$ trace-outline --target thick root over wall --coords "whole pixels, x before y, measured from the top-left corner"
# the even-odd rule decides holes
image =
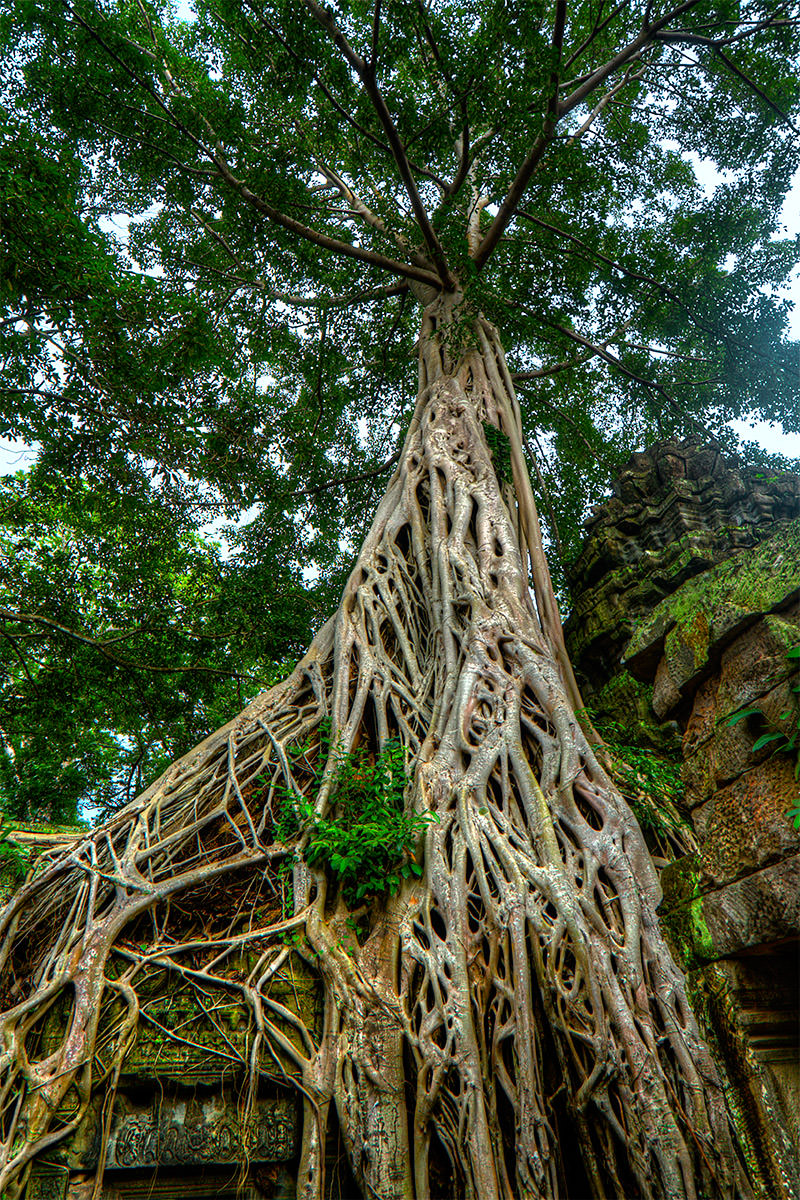
[[[750,1196],[730,1136],[721,1086],[655,916],[660,890],[640,829],[575,716],[577,692],[566,658],[521,447],[518,409],[497,336],[482,318],[470,323],[470,347],[455,354],[447,340],[465,333],[442,300],[426,311],[420,339],[420,394],[405,446],[340,604],[290,679],[259,698],[100,830],[48,865],[22,888],[3,916],[2,1145],[0,1195],[20,1197],[33,1159],[70,1135],[99,1089],[108,1120],[123,1057],[137,1034],[142,983],[157,977],[240,1000],[252,1014],[249,1061],[241,1061],[243,1122],[261,1077],[297,1088],[304,1104],[298,1197],[315,1200],[325,1195],[325,1142],[334,1108],[355,1179],[365,1196],[391,1200],[605,1197],[677,1198]],[[303,832],[289,849],[277,840],[276,819],[287,794],[309,793],[320,816],[335,809],[336,763],[354,747],[374,755],[393,737],[405,747],[408,775],[406,811],[433,815],[420,848],[423,876],[406,880],[397,895],[368,902],[355,923],[334,880],[302,862]],[[317,972],[325,999],[321,1035],[271,996],[269,983],[296,952]],[[513,484],[497,480],[483,422],[501,428],[509,439]],[[36,1034],[59,1003],[69,1011],[61,1042],[42,1057]],[[288,863],[294,876],[291,909],[284,907]]]

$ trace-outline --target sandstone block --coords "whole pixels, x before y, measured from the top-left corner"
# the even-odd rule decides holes
[[[741,776],[759,762],[771,757],[769,746],[753,753],[755,735],[744,720],[732,725],[716,725],[713,735],[699,746],[682,764],[681,772],[686,792],[686,804],[692,810],[708,799],[716,788],[727,785]]]
[[[716,954],[720,957],[738,954],[745,950],[797,937],[800,930],[800,855],[796,855],[704,896],[702,903],[705,922]]]
[[[673,709],[680,703],[681,695],[674,682],[666,659],[662,658],[657,668],[653,685],[653,692],[652,703],[654,711],[659,720],[664,720]]]
[[[687,808],[693,809],[710,798],[715,788],[714,765],[714,748],[713,739],[704,743],[690,756],[685,759],[681,766],[681,776],[685,790],[684,802]]]
[[[683,738],[683,755],[688,758],[706,741],[715,734],[718,717],[717,693],[719,686],[719,675],[715,674],[703,683],[696,693],[691,713],[688,718]]]
[[[694,810],[692,818],[701,847],[700,872],[702,884],[713,886],[731,882],[790,855],[800,853],[800,837],[786,813],[800,790],[794,778],[792,761],[786,756],[777,756],[740,776],[731,784],[715,792],[707,802]]]
[[[750,705],[759,697],[772,690],[797,670],[796,660],[787,659],[787,650],[800,642],[800,605],[793,605],[790,610],[778,616],[767,616],[750,629],[723,653],[721,661],[721,676],[718,698],[719,712],[723,716]]]

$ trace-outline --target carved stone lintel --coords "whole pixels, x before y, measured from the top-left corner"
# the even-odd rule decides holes
[[[247,1159],[257,1162],[285,1161],[294,1155],[297,1129],[296,1104],[291,1100],[260,1101],[255,1108],[247,1128],[243,1130],[235,1103],[226,1103],[218,1096],[204,1102],[166,1101],[155,1108],[134,1108],[113,1121],[109,1139],[107,1163],[109,1168],[138,1168],[158,1165],[167,1166],[212,1163],[216,1164],[237,1163]]]
[[[219,1093],[201,1097],[191,1095],[163,1096],[159,1091],[149,1103],[138,1103],[121,1093],[117,1099],[107,1135],[106,1169],[110,1171],[189,1166],[287,1162],[295,1156],[299,1125],[297,1100],[290,1096],[258,1100],[244,1128],[236,1098]],[[66,1168],[93,1172],[99,1160],[101,1121],[98,1105],[94,1102],[78,1135],[60,1151],[58,1157]],[[42,1200],[49,1200],[49,1195],[42,1194]]]

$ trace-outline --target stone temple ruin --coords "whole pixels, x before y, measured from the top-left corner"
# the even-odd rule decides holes
[[[800,660],[786,654],[800,643],[800,476],[738,466],[714,448],[686,442],[662,444],[633,458],[617,482],[612,498],[594,511],[582,550],[569,575],[575,603],[568,626],[568,644],[589,705],[600,717],[612,717],[653,753],[679,757],[684,788],[683,815],[690,824],[696,850],[663,867],[661,917],[690,980],[693,1000],[721,1066],[746,1153],[767,1197],[800,1196],[800,959],[800,836],[786,812],[800,803],[800,781],[795,776],[799,752],[773,751],[798,731]],[[766,730],[785,734],[754,752],[755,744]],[[752,715],[730,721],[748,708]]]
[[[681,763],[684,792],[677,817],[682,829],[670,852],[658,847],[664,897],[659,914],[688,975],[693,1000],[721,1069],[742,1148],[764,1200],[800,1197],[800,1015],[798,1008],[800,913],[800,836],[786,812],[800,801],[794,758],[779,739],[754,751],[765,729],[790,736],[798,721],[800,659],[786,656],[800,641],[800,476],[743,467],[714,447],[668,442],[631,459],[610,499],[593,511],[584,545],[568,576],[573,603],[567,629],[569,648],[590,709],[600,724],[612,719],[627,739],[668,761]],[[156,987],[143,1003],[138,1035],[125,1060],[108,1141],[102,1200],[202,1200],[238,1196],[248,1200],[292,1198],[299,1122],[294,1094],[274,1088],[261,1094],[243,1142],[238,1095],[249,1038],[245,1011],[216,998],[201,1010],[195,998]],[[36,1168],[27,1191],[30,1200],[89,1200],[100,1158],[100,1110],[95,1106],[75,1136]],[[275,1000],[312,1022],[321,1020],[320,996],[296,960],[275,982]],[[331,1197],[355,1196],[339,1146],[329,1146]],[[36,850],[68,842],[67,832],[30,829],[12,835]]]

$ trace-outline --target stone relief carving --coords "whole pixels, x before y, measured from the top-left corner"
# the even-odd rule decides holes
[[[69,1173],[65,1170],[60,1171],[44,1168],[35,1168],[27,1187],[26,1200],[62,1200],[66,1197],[69,1180]]]
[[[258,1162],[285,1161],[293,1156],[296,1136],[296,1115],[294,1103],[286,1101],[272,1101],[259,1104],[247,1130],[243,1131],[235,1106],[226,1106],[221,1114],[215,1101],[198,1107],[201,1111],[191,1114],[185,1104],[162,1105],[160,1111],[140,1110],[127,1114],[112,1128],[108,1151],[107,1167],[134,1168],[155,1165],[171,1165],[239,1162],[246,1158]]]

